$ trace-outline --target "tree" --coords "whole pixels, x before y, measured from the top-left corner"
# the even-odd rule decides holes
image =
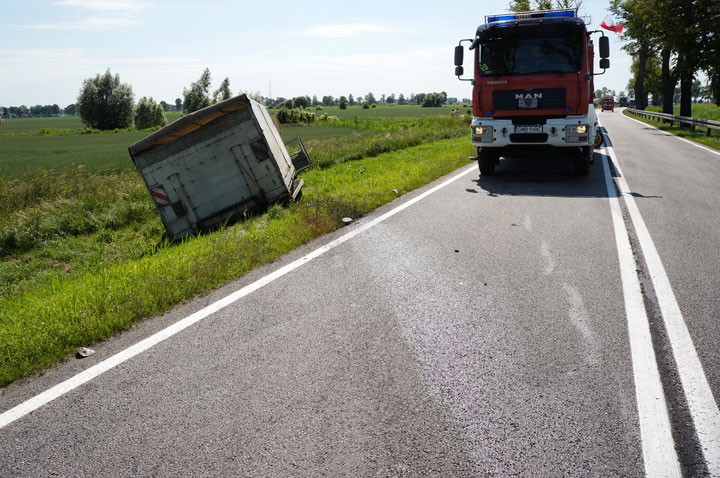
[[[139,102],[135,110],[134,119],[135,129],[144,129],[164,126],[167,122],[163,107],[154,101],[152,97],[149,98],[143,97]]]
[[[175,103],[175,110],[178,111],[182,111],[183,105],[182,101],[180,98],[176,98]]]
[[[553,8],[564,9],[570,9],[568,8],[579,9],[582,5],[584,0],[555,0],[555,3],[551,0],[535,0],[535,4],[532,8],[530,0],[510,0],[509,10],[515,12],[524,12],[538,10],[548,10]]]
[[[438,107],[442,106],[443,102],[443,97],[441,93],[431,93],[423,95],[423,100],[422,107]]]
[[[307,96],[300,96],[292,99],[292,108],[306,108],[310,105],[311,101]]]
[[[98,74],[95,78],[91,78],[84,80],[79,94],[77,98],[77,110],[83,122],[92,128],[103,130],[129,127],[132,121],[134,97],[131,86],[120,82],[119,75],[112,75],[109,69],[102,75]]]
[[[334,100],[333,96],[323,96],[322,99],[322,104],[325,106],[331,106],[334,104]]]
[[[396,101],[395,94],[390,94],[385,100],[387,104],[395,104]]]
[[[352,94],[349,94],[348,99],[348,101],[349,105],[354,106],[356,103],[354,98]]]
[[[222,82],[220,86],[213,94],[213,102],[223,101],[232,98],[232,93],[230,89],[230,85],[229,78],[226,77]]]
[[[312,105],[314,106],[318,106],[320,104],[316,95],[313,95],[312,100]]]
[[[524,12],[531,11],[530,0],[511,0],[509,7],[509,10],[513,12]]]
[[[183,113],[188,114],[208,106],[211,104],[211,99],[208,94],[209,92],[211,81],[211,75],[210,70],[206,68],[199,79],[191,84],[189,89],[183,89],[183,93],[184,99],[182,103],[182,107]]]
[[[376,103],[377,101],[374,96],[372,92],[370,92],[366,95],[365,100],[366,102],[370,104]]]
[[[386,96],[385,94],[381,94],[381,104],[385,104]]]
[[[644,110],[647,105],[647,95],[644,88],[645,74],[648,58],[651,54],[655,43],[654,38],[657,33],[652,21],[656,14],[657,7],[652,0],[612,0],[609,10],[626,26],[621,39],[628,43],[622,48],[638,60],[638,65],[634,88],[636,95],[636,108]]]
[[[424,93],[417,93],[419,94],[415,95],[415,104],[416,104],[420,105],[424,103],[424,101],[426,94]]]

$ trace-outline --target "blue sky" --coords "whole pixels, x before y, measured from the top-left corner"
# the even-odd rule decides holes
[[[0,0],[0,65],[0,105],[11,106],[57,103],[62,107],[74,102],[83,80],[109,69],[132,87],[137,100],[144,95],[172,103],[208,66],[213,74],[213,90],[228,76],[233,92],[256,91],[275,97],[340,95],[391,94],[446,91],[450,97],[470,97],[470,85],[453,77],[453,49],[459,39],[472,37],[478,24],[484,23],[484,15],[506,11],[509,1],[483,0],[474,3],[463,1],[366,1],[357,3],[306,0],[302,2],[279,0],[260,2],[217,0],[195,1],[179,0]],[[595,79],[596,89],[606,86],[619,92],[627,85],[631,60],[620,48],[622,44],[617,34],[606,32],[611,38],[611,70]],[[590,15],[595,30],[608,12],[608,0],[584,0],[581,13]]]

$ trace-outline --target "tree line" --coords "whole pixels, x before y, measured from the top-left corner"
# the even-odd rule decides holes
[[[135,105],[135,97],[131,86],[120,81],[119,75],[113,75],[108,68],[105,73],[83,81],[76,102],[62,109],[57,105],[26,107],[26,106],[2,108],[2,116],[6,118],[37,116],[79,115],[84,124],[90,128],[102,130],[123,129],[133,126],[137,129],[160,127],[168,123],[164,113],[168,111],[180,111],[187,114],[232,97],[229,78],[224,78],[216,90],[211,92],[212,75],[207,67],[198,79],[183,89],[183,98],[177,98],[173,105],[161,100],[158,104],[153,98],[142,97]],[[357,96],[349,95],[336,98],[330,95],[324,96],[320,99],[316,96],[300,96],[289,99],[264,97],[258,93],[239,91],[269,107],[292,109],[302,109],[310,107],[339,106],[342,110],[349,106],[360,105],[364,108],[376,107],[378,100],[372,92]],[[380,94],[379,104],[419,105],[427,107],[438,107],[447,102],[447,92],[439,92],[411,94],[408,98],[402,94]],[[463,102],[470,103],[469,98],[463,98]]]
[[[662,102],[664,113],[673,113],[673,103],[679,100],[681,116],[691,116],[691,105],[693,98],[712,97],[715,104],[720,104],[720,2],[716,0],[611,0],[610,11],[626,26],[622,37],[626,43],[623,48],[633,57],[631,87],[634,91],[637,109],[646,109],[649,92],[653,97],[653,103]],[[710,83],[704,87],[696,79],[697,72],[705,71]],[[675,92],[679,81],[679,95]]]

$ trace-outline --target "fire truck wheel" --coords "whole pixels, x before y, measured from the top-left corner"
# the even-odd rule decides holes
[[[593,160],[593,155],[594,151],[592,147],[586,146],[588,147],[582,147],[580,154],[574,157],[574,167],[576,175],[581,176],[587,176],[589,171],[589,167]]]
[[[484,176],[488,176],[493,174],[495,169],[497,154],[487,149],[479,148],[478,151],[478,162],[480,174]]]
[[[598,148],[602,145],[603,141],[603,136],[599,129],[595,131],[597,132],[596,133],[594,143],[594,147],[597,148]]]

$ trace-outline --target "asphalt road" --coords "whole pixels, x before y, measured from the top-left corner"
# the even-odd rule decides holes
[[[476,170],[168,339],[0,429],[0,476],[624,476],[644,476],[643,454],[625,306],[613,226],[600,151],[587,179],[574,177],[569,161],[554,158],[504,160],[491,178],[478,179]],[[720,213],[713,205],[720,175],[720,158],[608,112],[601,115],[624,173],[661,256],[715,397],[720,395],[719,317]],[[346,228],[307,245],[211,294],[96,347],[97,353],[88,359],[72,361],[29,382],[10,386],[0,398],[0,411],[5,411],[232,292],[259,279],[440,184],[442,179],[385,206]],[[676,443],[686,474],[703,473],[677,379],[661,329],[655,346],[671,411]]]

